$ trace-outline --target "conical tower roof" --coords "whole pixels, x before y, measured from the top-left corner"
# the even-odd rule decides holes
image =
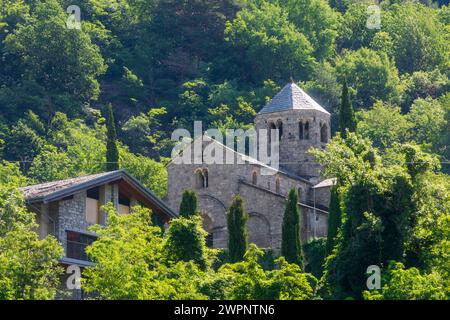
[[[294,83],[289,83],[277,94],[271,99],[267,105],[262,108],[259,112],[259,114],[271,113],[290,110],[316,110],[328,114],[330,113],[327,111],[315,101],[304,91]]]

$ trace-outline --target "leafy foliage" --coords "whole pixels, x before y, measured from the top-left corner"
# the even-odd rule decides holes
[[[329,208],[327,236],[326,247],[326,254],[330,254],[332,251],[336,242],[335,239],[341,226],[342,222],[342,214],[341,210],[340,205],[339,195],[337,186],[334,186],[331,190],[330,203]]]
[[[339,111],[339,128],[341,133],[343,137],[346,137],[347,131],[351,132],[355,132],[357,126],[354,112],[352,104],[349,95],[347,83],[345,80],[342,88],[341,105]]]
[[[66,9],[72,3],[62,0],[18,1],[5,0],[0,11],[0,221],[0,298],[50,299],[54,297],[58,273],[55,262],[61,253],[54,238],[36,239],[33,215],[26,211],[17,186],[102,172],[108,169],[124,168],[160,197],[166,195],[167,175],[165,165],[171,149],[170,133],[177,127],[191,128],[193,120],[203,120],[205,128],[250,128],[257,111],[292,77],[332,114],[332,127],[338,128],[339,116],[346,115],[341,128],[349,128],[333,138],[325,151],[313,151],[324,167],[323,175],[337,178],[340,184],[342,226],[331,229],[328,257],[322,265],[323,239],[305,245],[305,269],[321,278],[323,298],[363,298],[366,264],[379,264],[383,271],[384,285],[380,292],[364,293],[364,297],[374,299],[448,299],[449,259],[449,204],[448,179],[450,152],[449,35],[450,9],[443,1],[381,1],[381,29],[367,29],[367,8],[374,1],[310,0],[163,0],[81,1],[81,29],[68,29]],[[247,250],[245,223],[246,217],[242,204],[234,203],[232,211],[237,218],[229,230],[234,240],[229,251],[235,262],[214,272],[209,264],[218,252],[205,250],[200,223],[194,220],[177,220],[170,235],[186,232],[195,238],[196,258],[168,256],[163,249],[170,241],[149,223],[148,212],[117,217],[110,208],[111,224],[97,231],[103,233],[91,253],[99,263],[85,284],[90,292],[98,292],[101,299],[210,299],[243,298],[309,299],[317,297],[315,281],[297,266],[278,259],[277,267],[269,254],[263,259],[253,246]],[[114,105],[115,121],[101,117],[110,102]],[[348,85],[348,96],[340,91],[345,79]],[[356,109],[357,126],[353,115],[352,106]]]
[[[207,234],[201,227],[201,218],[198,216],[192,216],[188,218],[182,217],[172,220],[166,234],[166,238],[164,247],[167,252],[168,259],[175,262],[184,261],[193,261],[202,269],[206,268],[208,264],[207,250],[205,242],[205,238]]]
[[[422,185],[423,178],[432,176],[437,167],[436,160],[422,151],[418,146],[406,144],[400,147],[403,158],[398,158],[392,163],[381,163],[381,159],[368,140],[362,139],[351,132],[345,141],[336,136],[325,151],[315,151],[316,156],[326,167],[325,171],[337,176],[343,185],[344,215],[343,224],[337,238],[338,243],[325,265],[326,271],[322,279],[324,294],[340,298],[351,297],[360,297],[364,287],[364,273],[367,266],[374,265],[385,266],[392,260],[407,263],[409,268],[423,264],[427,259],[420,254],[427,251],[426,246],[418,237],[420,225],[423,218],[419,213],[423,206],[419,198],[430,205],[435,201],[428,190]],[[443,209],[439,216],[448,215],[448,209]],[[442,199],[443,203],[448,203],[448,200]]]
[[[434,273],[426,274],[422,275],[417,268],[412,268],[406,269],[402,263],[392,261],[382,280],[385,284],[380,291],[369,292],[365,290],[364,295],[365,299],[372,300],[445,300],[449,298],[448,286],[446,289],[442,278],[438,274]]]
[[[61,271],[58,265],[58,259],[62,257],[63,249],[54,236],[48,236],[43,239],[39,239],[38,235],[35,231],[37,227],[35,220],[35,214],[26,209],[21,193],[15,184],[23,181],[18,172],[17,167],[0,164],[0,173],[11,169],[16,172],[17,176],[10,175],[14,179],[7,183],[3,180],[0,186],[0,300],[34,299],[38,300],[47,299],[54,299],[59,283],[59,278]]]
[[[227,279],[229,284],[225,294],[226,299],[237,299],[241,300],[264,299],[299,300],[311,299],[316,296],[315,290],[317,283],[314,277],[309,274],[302,273],[302,269],[296,264],[289,264],[283,257],[277,260],[278,268],[271,271],[265,271],[258,262],[259,259],[263,254],[262,250],[258,249],[254,244],[250,244],[249,249],[246,253],[242,262],[222,266],[218,273],[223,275]]]
[[[117,141],[115,124],[113,112],[111,103],[110,105],[109,103],[107,111],[108,112],[107,121],[107,133],[106,156],[106,170],[110,171],[119,170],[119,153],[117,145]]]
[[[282,234],[281,255],[290,263],[296,263],[301,267],[303,266],[302,261],[303,258],[302,249],[300,242],[300,219],[298,205],[298,197],[297,193],[295,189],[291,189],[288,194],[288,198],[286,204],[286,206],[283,218],[282,230]]]
[[[248,247],[248,238],[247,227],[248,215],[244,208],[243,199],[238,195],[234,197],[227,216],[227,220],[229,236],[228,242],[229,258],[231,262],[237,262],[242,260],[246,251]]]
[[[150,212],[146,209],[135,207],[131,213],[126,215],[118,215],[111,204],[105,208],[108,214],[108,221],[105,227],[97,225],[91,228],[99,235],[99,239],[87,248],[87,253],[96,264],[92,267],[88,267],[83,274],[83,288],[89,293],[95,293],[101,299],[198,299],[205,297],[197,292],[195,285],[201,272],[195,264],[182,262],[169,266],[164,263],[164,247],[159,228],[151,225]]]
[[[185,190],[183,193],[179,211],[181,216],[188,218],[191,217],[198,215],[198,210],[197,206],[198,206],[197,202],[198,202],[196,193],[194,191],[190,190]]]

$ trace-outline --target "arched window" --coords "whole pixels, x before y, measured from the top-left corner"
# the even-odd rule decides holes
[[[304,139],[304,132],[303,123],[301,120],[299,123],[299,139],[302,140]]]
[[[278,120],[277,123],[278,132],[279,136],[278,134],[278,138],[280,141],[283,133],[283,124],[281,120]]]
[[[326,124],[325,123],[321,125],[320,136],[321,142],[324,143],[328,142],[328,129]]]
[[[203,169],[203,186],[204,188],[208,188],[209,184],[209,182],[208,169]]]
[[[276,181],[276,193],[280,193],[280,180],[277,176]]]
[[[304,136],[306,140],[309,140],[309,122],[306,122],[304,128]]]
[[[208,173],[207,169],[202,169],[204,170],[198,169],[195,172],[195,187],[199,189],[208,187]]]
[[[270,144],[271,140],[271,136],[272,130],[275,130],[276,129],[276,125],[272,122],[269,122],[268,127],[268,140]]]
[[[257,173],[254,171],[252,174],[252,184],[255,185],[257,184]]]
[[[271,153],[271,146],[272,138],[271,140],[272,134],[272,130],[276,129],[276,127],[274,123],[273,122],[269,122],[268,127],[268,143],[267,145],[268,149],[267,153],[270,157]]]
[[[203,174],[201,170],[199,168],[195,173],[195,187],[198,188],[203,188],[204,179],[203,178]]]

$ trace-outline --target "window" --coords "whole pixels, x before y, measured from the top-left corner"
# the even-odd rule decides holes
[[[125,205],[119,204],[118,207],[118,213],[121,214],[126,214],[130,213],[130,207]]]
[[[257,173],[254,171],[252,174],[252,184],[255,185],[257,184]]]
[[[278,177],[276,180],[276,193],[280,193],[280,180]]]
[[[86,206],[85,208],[86,220],[88,224],[98,224],[100,220],[100,212],[99,207],[100,209],[99,198],[99,188],[97,187],[95,188],[89,189],[87,190],[86,199]]]
[[[119,192],[119,196],[118,203],[119,201],[118,209],[118,213],[121,214],[128,214],[130,211],[130,206],[131,202],[129,198],[125,195],[123,193]]]
[[[328,129],[326,124],[325,123],[321,125],[320,136],[322,144],[323,143],[327,143],[328,141]]]
[[[304,128],[304,136],[306,140],[309,140],[309,122],[306,122]]]
[[[201,188],[207,188],[209,184],[209,178],[208,169],[197,169],[195,174],[196,178],[195,184],[196,188],[200,189]]]
[[[303,123],[301,120],[299,123],[299,139],[302,140],[304,139],[304,132]]]
[[[283,134],[283,124],[281,120],[278,120],[277,123],[278,132],[279,136],[278,134],[278,138],[280,141]]]
[[[85,251],[86,247],[96,240],[96,237],[89,235],[73,231],[67,231],[67,248],[66,257],[76,259],[78,260],[89,261],[89,260]]]
[[[213,233],[209,233],[206,237],[205,239],[206,245],[207,247],[212,248],[213,248],[213,244],[214,240]]]
[[[88,224],[98,224],[99,222],[99,201],[95,199],[89,198],[87,196],[86,201],[86,220]]]
[[[298,191],[298,197],[299,203],[301,201],[302,191],[302,190],[299,186]]]
[[[195,184],[196,188],[203,188],[203,182],[204,184],[203,178],[203,174],[201,170],[202,169],[198,169],[195,174]]]
[[[271,141],[272,135],[272,130],[275,130],[276,128],[275,124],[272,122],[270,122],[268,126],[268,141],[270,145]]]
[[[203,169],[203,186],[204,188],[208,188],[209,184],[209,182],[208,169]]]

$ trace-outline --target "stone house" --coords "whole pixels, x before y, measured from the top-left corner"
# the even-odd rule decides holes
[[[166,204],[138,181],[124,170],[115,171],[84,176],[65,180],[55,181],[23,187],[22,188],[28,209],[36,214],[38,225],[38,231],[41,238],[50,234],[55,236],[62,244],[65,254],[60,262],[64,265],[77,265],[81,267],[92,265],[85,254],[85,248],[96,239],[96,235],[88,231],[89,226],[96,224],[104,225],[106,218],[105,213],[101,211],[101,206],[111,201],[119,213],[127,214],[132,206],[139,204],[152,210],[154,219],[160,224],[164,224],[177,215]]]
[[[226,216],[233,197],[238,194],[243,197],[249,217],[248,225],[249,241],[263,248],[272,248],[277,252],[281,247],[281,238],[282,222],[287,193],[292,188],[298,190],[301,213],[301,237],[303,242],[313,238],[326,236],[330,193],[330,189],[335,183],[335,179],[323,179],[320,174],[320,166],[308,152],[311,147],[324,148],[330,136],[330,114],[294,83],[289,83],[255,116],[254,125],[256,132],[268,132],[272,129],[278,129],[278,136],[275,142],[279,147],[279,166],[274,168],[254,157],[238,152],[209,136],[207,132],[196,138],[168,164],[168,205],[174,210],[178,210],[184,189],[192,189],[197,192],[205,230],[209,233],[208,244],[216,248],[226,248],[228,240]],[[205,160],[205,152],[211,152],[225,159],[235,159],[231,162],[217,163]],[[268,152],[270,153],[270,134]]]

